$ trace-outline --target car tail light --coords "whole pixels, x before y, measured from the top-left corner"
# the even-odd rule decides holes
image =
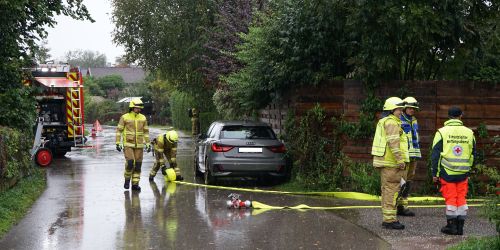
[[[286,152],[286,148],[285,145],[281,144],[283,145],[276,146],[272,146],[268,147],[269,150],[275,153],[284,153]]]
[[[212,151],[215,152],[225,152],[229,151],[235,147],[233,146],[222,145],[215,143],[214,142],[211,146]]]

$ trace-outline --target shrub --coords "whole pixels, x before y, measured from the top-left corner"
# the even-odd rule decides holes
[[[33,136],[31,132],[27,131],[21,131],[14,129],[4,127],[0,127],[0,191],[5,190],[22,178],[22,177],[30,175],[33,170],[33,164],[29,153],[33,142]]]
[[[369,194],[380,195],[381,193],[380,172],[374,168],[372,164],[366,163],[362,163],[352,162],[348,157],[346,159],[340,162],[345,162],[345,168],[349,173],[344,183],[343,184],[345,189]]]
[[[294,176],[295,180],[302,184],[306,189],[336,189],[340,187],[343,171],[341,162],[337,162],[338,155],[340,151],[337,141],[329,137],[325,128],[329,125],[326,118],[324,111],[318,103],[316,106],[309,111],[296,122],[294,115],[288,116],[285,126],[285,133],[284,138],[287,144],[291,158],[295,159],[292,175]]]

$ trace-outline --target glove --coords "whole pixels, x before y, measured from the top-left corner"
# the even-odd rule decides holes
[[[121,152],[122,148],[123,147],[119,144],[116,144],[116,150],[119,152]]]
[[[149,144],[146,144],[146,149],[147,153],[151,152],[151,144],[147,143]]]

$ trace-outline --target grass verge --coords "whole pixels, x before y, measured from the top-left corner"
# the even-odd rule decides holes
[[[489,249],[500,249],[500,238],[497,234],[497,236],[489,236],[477,238],[473,237],[461,242],[457,245],[447,248],[450,250],[462,250]]]
[[[32,205],[45,189],[46,183],[45,172],[42,170],[33,171],[32,175],[21,180],[12,188],[0,194],[0,239],[5,235],[12,226],[22,219]]]

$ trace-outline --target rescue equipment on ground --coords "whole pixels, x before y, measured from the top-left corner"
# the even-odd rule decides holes
[[[167,182],[168,181],[172,182],[176,180],[176,174],[174,169],[173,168],[169,168],[167,169],[166,170],[166,174],[165,178]]]
[[[227,208],[248,208],[252,207],[252,202],[248,200],[244,201],[243,202],[240,198],[240,195],[235,193],[232,193],[228,195],[229,200],[226,201]]]

